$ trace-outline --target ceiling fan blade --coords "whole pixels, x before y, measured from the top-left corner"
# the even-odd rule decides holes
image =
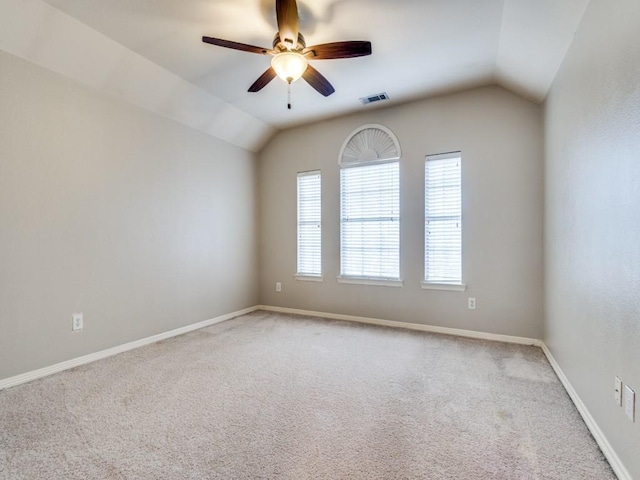
[[[248,90],[250,92],[258,92],[263,88],[272,80],[276,77],[276,71],[271,67],[263,73],[250,87]]]
[[[311,46],[304,49],[303,54],[311,53],[310,59],[316,60],[329,59],[335,59],[350,58],[371,55],[372,51],[371,42],[367,41],[342,41]]]
[[[276,0],[276,10],[278,27],[280,40],[291,46],[291,48],[295,48],[298,41],[298,12],[296,0]]]
[[[326,97],[334,93],[335,91],[334,87],[330,84],[328,80],[309,64],[302,77],[306,81],[316,90],[321,94]]]
[[[211,37],[203,36],[202,41],[210,44],[232,49],[237,50],[266,55],[275,53],[271,49],[230,41]]]

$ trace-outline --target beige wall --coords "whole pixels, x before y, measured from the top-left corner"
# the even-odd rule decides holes
[[[387,109],[366,109],[364,113],[284,131],[277,135],[259,155],[260,243],[260,300],[263,304],[458,328],[501,334],[538,338],[542,335],[542,115],[541,108],[494,86]],[[391,129],[398,138],[402,148],[401,171],[401,275],[404,281],[403,288],[338,284],[336,278],[339,273],[339,171],[337,160],[342,143],[355,128],[367,123],[379,123]],[[463,277],[468,286],[467,292],[421,290],[420,283],[423,273],[424,155],[463,150],[463,209],[464,223],[463,246]],[[296,269],[296,172],[314,169],[322,170],[323,218],[323,283],[294,281]],[[467,310],[467,297],[477,297],[477,311]],[[276,294],[275,284],[282,281],[283,291]]]
[[[255,305],[257,298],[255,231],[255,157],[250,153],[109,96],[93,92],[58,75],[0,52],[0,281],[0,379]],[[82,310],[86,327],[82,333],[71,333],[71,314]]]
[[[546,213],[545,236],[546,306],[545,341],[577,392],[631,474],[632,478],[640,478],[640,417],[633,425],[624,415],[623,409],[615,405],[613,394],[614,376],[618,375],[635,389],[636,395],[640,399],[640,52],[637,37],[640,27],[640,3],[636,0],[592,0],[546,103]]]

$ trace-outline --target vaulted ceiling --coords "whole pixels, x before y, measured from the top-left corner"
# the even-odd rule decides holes
[[[354,59],[313,61],[313,65],[334,85],[336,92],[326,99],[301,80],[292,85],[293,110],[287,110],[287,85],[277,78],[257,94],[246,90],[269,65],[270,57],[241,52],[204,44],[200,37],[207,35],[270,48],[277,29],[274,0],[4,0],[0,10],[0,48],[103,91],[114,94],[245,148],[257,151],[276,130],[332,116],[478,86],[498,84],[537,103],[543,101],[564,58],[589,0],[358,0],[298,0],[300,28],[309,45],[342,40],[369,40],[373,46],[373,55]],[[391,100],[365,106],[358,99],[385,91]]]

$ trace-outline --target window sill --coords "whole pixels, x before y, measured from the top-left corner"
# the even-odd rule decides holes
[[[323,282],[323,276],[297,274],[295,276],[294,274],[294,278],[299,281],[316,282]]]
[[[403,285],[403,280],[383,279],[366,278],[358,277],[348,277],[338,276],[337,279],[338,283],[375,286],[402,287]]]
[[[426,282],[422,281],[421,284],[422,289],[431,290],[455,291],[462,292],[466,290],[466,284],[453,284],[431,283]]]

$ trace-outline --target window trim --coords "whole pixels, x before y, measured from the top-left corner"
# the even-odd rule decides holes
[[[339,226],[340,241],[339,248],[340,261],[339,265],[340,273],[337,278],[338,283],[345,284],[370,285],[380,286],[403,287],[402,272],[402,234],[401,221],[402,217],[401,208],[401,189],[400,162],[400,158],[390,158],[371,161],[362,161],[340,165],[340,180],[339,193],[340,197]],[[342,243],[343,229],[343,194],[342,171],[375,165],[390,164],[397,164],[398,168],[398,190],[399,196],[398,213],[398,217],[397,221],[399,226],[398,237],[398,277],[376,277],[352,275],[345,275],[342,273],[343,269],[343,247]],[[358,132],[362,131],[362,128],[355,131]]]
[[[294,279],[299,281],[316,282],[323,282],[323,276],[321,275],[298,274],[294,274]]]
[[[294,276],[297,280],[316,281],[322,281],[322,265],[323,261],[322,254],[322,243],[323,239],[322,224],[322,172],[319,170],[313,170],[298,172],[296,176],[296,273]],[[320,213],[320,220],[318,224],[320,229],[320,242],[319,249],[320,257],[319,262],[320,266],[320,270],[317,274],[312,272],[300,272],[300,193],[299,189],[301,177],[319,176]]]
[[[462,185],[463,181],[462,162],[462,151],[451,151],[451,152],[429,155],[425,155],[424,166],[424,185],[425,189],[423,197],[424,198],[423,213],[424,222],[423,263],[423,273],[421,282],[421,288],[427,290],[457,291],[461,292],[466,290],[466,284],[464,280],[464,248],[463,233],[464,225],[462,208],[463,198]],[[426,265],[427,261],[427,236],[426,232],[427,228],[426,207],[426,184],[427,180],[426,173],[426,168],[429,161],[446,160],[444,159],[460,158],[460,218],[460,281],[451,283],[439,281],[428,281],[426,277],[427,273]]]
[[[363,285],[376,286],[399,287],[403,287],[404,283],[402,279],[398,279],[370,277],[348,276],[338,276],[337,279],[338,283],[344,284]]]
[[[423,280],[421,283],[421,288],[425,290],[455,291],[460,292],[464,292],[466,289],[466,284],[462,283],[459,284],[455,283],[447,284],[443,283],[427,282]]]

